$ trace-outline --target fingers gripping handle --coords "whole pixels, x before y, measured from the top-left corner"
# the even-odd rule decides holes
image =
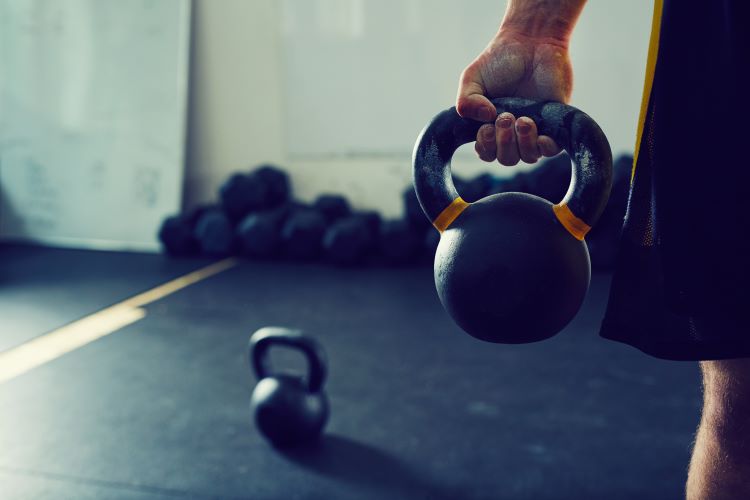
[[[595,224],[607,203],[612,182],[612,155],[607,139],[597,124],[587,115],[574,107],[555,102],[541,102],[517,98],[500,98],[492,101],[499,113],[508,112],[518,117],[523,116],[531,118],[536,123],[539,134],[549,136],[565,149],[573,160],[571,183],[565,197],[555,208],[559,218],[562,210],[566,216],[572,215],[572,224],[581,224],[582,233]],[[460,117],[453,107],[437,115],[420,133],[413,154],[413,179],[420,205],[431,222],[439,229],[446,227],[444,219],[454,217],[455,207],[465,206],[454,186],[451,174],[450,161],[457,148],[476,139],[476,134],[483,123]]]

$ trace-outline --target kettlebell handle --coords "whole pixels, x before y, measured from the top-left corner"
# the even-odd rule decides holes
[[[310,337],[303,335],[301,331],[278,327],[264,327],[255,332],[250,338],[249,355],[249,361],[258,379],[274,376],[268,353],[269,348],[273,346],[283,346],[302,351],[308,363],[308,369],[307,384],[309,392],[316,392],[320,391],[327,374],[325,359],[325,354],[320,344]]]
[[[581,240],[598,219],[606,206],[612,183],[612,154],[606,137],[596,122],[583,112],[571,106],[556,102],[543,102],[517,98],[499,98],[491,100],[499,113],[508,112],[517,117],[525,116],[531,118],[536,123],[539,135],[547,135],[568,152],[573,161],[571,182],[567,193],[561,202],[554,206],[555,214],[572,235]],[[439,231],[443,232],[468,204],[459,197],[452,180],[450,162],[457,148],[476,139],[477,132],[484,123],[460,117],[453,106],[438,114],[420,133],[413,154],[413,179],[420,205],[428,218]]]

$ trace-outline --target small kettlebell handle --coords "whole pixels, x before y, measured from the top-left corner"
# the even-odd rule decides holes
[[[558,145],[565,149],[573,160],[573,168],[571,182],[566,195],[556,208],[569,209],[574,217],[570,219],[573,226],[582,222],[581,229],[583,235],[599,218],[607,203],[612,182],[612,154],[606,137],[596,122],[583,112],[571,106],[556,102],[542,102],[518,98],[500,98],[491,100],[499,113],[508,112],[517,117],[525,116],[531,118],[536,123],[539,134],[552,137]],[[444,211],[458,202],[464,204],[456,190],[451,175],[450,162],[456,149],[462,145],[476,140],[476,134],[484,123],[460,117],[453,106],[438,114],[420,133],[413,154],[413,175],[417,196],[424,212],[437,229],[443,230],[438,222]],[[575,232],[566,225],[569,231]]]
[[[299,350],[303,353],[308,363],[308,372],[307,383],[309,392],[316,392],[320,391],[327,374],[325,355],[321,345],[310,337],[303,335],[301,331],[278,327],[264,327],[255,332],[250,338],[249,353],[250,363],[258,379],[274,376],[268,353],[269,348],[273,346],[283,346]]]

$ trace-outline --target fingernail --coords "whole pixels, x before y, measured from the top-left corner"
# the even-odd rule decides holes
[[[506,129],[511,127],[512,123],[512,120],[509,118],[502,118],[499,122],[499,126],[502,128]]]
[[[494,113],[488,108],[484,108],[480,109],[479,114],[481,121],[486,121],[484,122],[492,121],[494,118]]]
[[[527,134],[531,129],[531,125],[528,123],[524,121],[518,121],[517,124],[517,129],[519,133],[523,134]]]
[[[494,136],[494,132],[492,128],[493,127],[486,126],[482,127],[482,135],[485,139],[489,139],[493,137]]]

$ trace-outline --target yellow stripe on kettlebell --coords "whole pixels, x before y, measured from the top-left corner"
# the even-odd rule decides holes
[[[445,231],[453,222],[453,221],[471,204],[463,200],[460,196],[455,199],[438,215],[433,222],[433,226],[441,233]]]
[[[553,210],[556,216],[561,223],[570,233],[574,237],[579,240],[584,240],[586,234],[590,231],[591,227],[582,220],[577,217],[570,209],[567,204],[559,204],[553,206]]]

